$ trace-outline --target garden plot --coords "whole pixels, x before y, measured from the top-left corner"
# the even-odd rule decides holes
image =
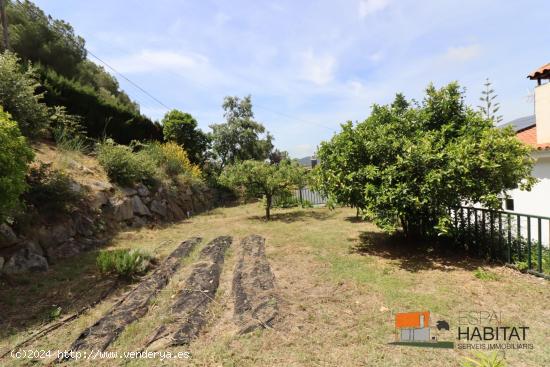
[[[233,280],[234,308],[234,314],[235,320],[239,328],[239,334],[247,333],[259,328],[270,328],[278,313],[278,305],[276,296],[274,291],[275,287],[275,278],[265,254],[265,239],[257,235],[252,235],[245,238],[241,241],[241,252],[235,270]]]
[[[105,350],[114,339],[124,330],[126,326],[133,322],[147,313],[149,302],[161,289],[165,287],[171,277],[180,267],[182,258],[186,257],[201,240],[201,238],[195,237],[180,244],[177,249],[172,252],[155,272],[144,280],[134,289],[130,292],[119,302],[104,316],[93,325],[82,333],[73,344],[70,349],[74,351],[83,350]]]
[[[207,313],[209,305],[214,299],[218,287],[226,250],[232,244],[232,238],[228,236],[220,236],[211,241],[200,253],[199,261],[195,265],[183,288],[177,297],[171,308],[171,312],[175,319],[172,323],[160,326],[148,340],[146,348],[150,350],[156,350],[171,346],[189,344],[191,340],[195,338],[206,323],[208,318]]]

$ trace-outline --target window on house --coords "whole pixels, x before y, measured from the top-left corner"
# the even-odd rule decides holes
[[[513,211],[514,209],[514,199],[505,199],[505,209],[508,210]]]

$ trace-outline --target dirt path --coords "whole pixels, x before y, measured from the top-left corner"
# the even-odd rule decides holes
[[[93,325],[83,332],[72,345],[70,349],[74,351],[83,350],[105,350],[117,337],[125,328],[129,324],[146,314],[150,300],[167,284],[170,278],[180,267],[182,258],[186,257],[201,240],[201,238],[196,237],[183,242],[169,255],[155,272],[144,280],[134,289],[130,292],[120,301],[116,304],[100,319]]]
[[[232,237],[222,236],[214,239],[200,253],[199,261],[195,265],[182,290],[178,295],[171,308],[175,320],[169,324],[159,327],[151,336],[145,346],[148,350],[159,350],[171,346],[189,344],[198,334],[207,321],[207,312],[209,305],[214,299],[218,287],[226,250],[232,244]]]
[[[257,235],[252,235],[245,238],[241,241],[241,252],[235,270],[233,280],[233,290],[235,307],[234,312],[235,321],[239,327],[239,334],[250,332],[258,328],[266,328],[270,327],[278,314],[278,305],[276,296],[274,291],[275,285],[275,278],[265,254],[265,239]]]

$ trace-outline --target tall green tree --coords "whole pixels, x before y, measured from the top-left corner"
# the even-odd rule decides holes
[[[223,169],[226,165],[245,160],[263,160],[268,159],[269,155],[273,148],[272,142],[273,138],[261,123],[255,121],[252,106],[251,96],[249,95],[242,99],[238,97],[225,97],[223,106],[226,123],[211,125],[212,133],[211,132],[212,151],[219,164],[220,169]]]
[[[187,153],[192,163],[197,164],[202,164],[206,157],[206,153],[208,146],[208,137],[198,126],[197,122],[191,114],[176,110],[172,110],[165,115],[162,121],[163,129],[164,139],[168,141],[173,141],[182,146]]]
[[[480,203],[491,208],[500,208],[500,198],[509,190],[518,188],[529,189],[536,180],[531,176],[532,162],[529,148],[516,139],[512,129],[495,129],[492,122],[465,104],[463,90],[454,82],[440,89],[428,86],[424,100],[419,105],[403,104],[399,96],[395,104],[383,106],[374,105],[370,117],[355,126],[349,122],[342,126],[342,131],[327,142],[323,142],[318,151],[320,162],[316,174],[318,187],[341,202],[359,208],[363,214],[388,231],[393,231],[401,227],[408,236],[422,236],[433,235],[448,222],[448,208],[459,206],[464,203]]]
[[[288,194],[293,189],[297,188],[303,178],[306,174],[305,169],[296,162],[286,160],[282,161],[278,164],[273,164],[263,161],[246,160],[226,167],[220,177],[220,181],[229,187],[236,189],[243,190],[246,196],[253,198],[265,197],[265,211],[266,219],[269,220],[274,196]]]
[[[500,103],[494,100],[498,97],[492,87],[491,81],[487,78],[484,84],[484,89],[480,98],[479,99],[481,103],[478,107],[485,119],[489,120],[496,124],[500,123],[503,120],[502,115],[498,115],[498,111],[500,110]]]

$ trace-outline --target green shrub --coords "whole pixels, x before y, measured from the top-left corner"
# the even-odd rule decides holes
[[[85,135],[85,130],[81,123],[82,121],[80,116],[69,114],[64,106],[55,106],[51,109],[50,120],[50,129],[58,147],[65,150],[85,152],[89,150],[89,142]]]
[[[499,280],[499,279],[498,275],[490,271],[488,271],[480,267],[478,267],[474,272],[474,276],[479,279],[481,280],[488,281],[494,281]]]
[[[98,160],[105,170],[111,181],[124,185],[131,185],[140,182],[150,185],[154,184],[156,173],[156,166],[154,160],[146,154],[137,154],[133,152],[131,147],[116,144],[108,138],[105,142],[98,144]]]
[[[461,367],[506,367],[506,363],[504,359],[499,356],[497,352],[493,352],[489,354],[485,354],[481,352],[477,352],[479,353],[475,353],[473,358],[468,357],[464,357],[461,363]]]
[[[152,257],[144,251],[139,250],[117,249],[119,250],[101,251],[98,255],[96,261],[99,271],[103,274],[115,274],[121,277],[130,278],[136,275],[142,274],[146,272],[150,266]]]
[[[103,99],[92,87],[83,85],[76,81],[68,79],[47,68],[40,68],[39,70],[43,86],[47,92],[44,99],[48,106],[62,105],[67,107],[68,113],[82,117],[82,123],[88,137],[98,139],[109,137],[119,144],[128,144],[134,140],[144,141],[149,140],[161,141],[163,137],[162,128],[159,123],[155,122],[125,106]]]
[[[145,146],[140,152],[140,154],[146,155],[157,163],[157,166],[161,167],[167,175],[172,177],[180,175],[185,175],[196,178],[201,178],[202,173],[199,167],[191,163],[187,153],[181,146],[173,142],[168,142],[163,144],[157,143],[152,143]]]
[[[19,204],[20,195],[23,193],[27,186],[25,181],[25,177],[29,162],[33,160],[33,153],[25,139],[21,134],[16,122],[12,121],[8,113],[5,113],[0,105],[0,221],[10,214]]]
[[[27,181],[28,189],[23,196],[26,204],[32,206],[40,213],[54,215],[68,213],[77,208],[83,199],[83,194],[74,187],[75,183],[66,174],[59,170],[52,169],[51,164],[40,163],[40,164],[31,168],[27,175]]]
[[[14,54],[10,52],[5,52],[0,54],[0,105],[16,120],[23,135],[33,137],[40,135],[44,130],[48,123],[48,110],[46,105],[42,103],[43,93],[39,94],[35,94],[40,85],[37,81],[37,77],[34,70],[29,66],[26,70],[20,65],[18,57]]]

